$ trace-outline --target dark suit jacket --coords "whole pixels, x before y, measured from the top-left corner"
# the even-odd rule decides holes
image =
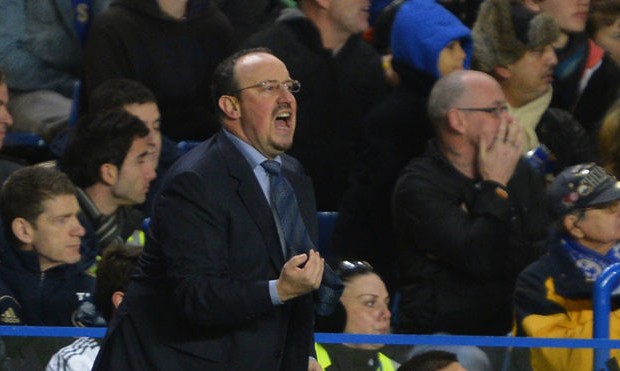
[[[171,169],[163,182],[161,191],[157,198],[146,247],[115,319],[111,324],[94,370],[306,370],[313,341],[312,295],[308,294],[278,306],[272,305],[268,288],[268,280],[277,279],[285,262],[272,212],[248,162],[221,131],[179,160]],[[299,162],[283,154],[283,172],[295,190],[304,220],[313,241],[317,241],[316,207],[310,179],[301,173]]]

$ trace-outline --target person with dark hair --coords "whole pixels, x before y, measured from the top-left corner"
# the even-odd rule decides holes
[[[327,332],[359,334],[386,334],[390,332],[391,313],[389,307],[390,296],[382,279],[368,262],[343,260],[338,263],[335,270],[345,286],[340,302],[335,311],[330,316],[317,316],[315,327],[316,332]],[[385,346],[381,344],[317,344],[315,346],[319,363],[326,371],[339,370],[393,370],[397,368],[400,362],[413,356],[433,350],[444,349],[456,353],[463,364],[467,364],[468,368],[478,371],[490,371],[491,367],[488,358],[480,348],[468,346],[419,346],[409,347]]]
[[[152,206],[152,201],[162,175],[182,153],[177,147],[177,143],[161,134],[161,117],[157,100],[153,92],[143,84],[136,80],[119,78],[105,81],[95,89],[90,97],[89,110],[92,115],[106,110],[123,109],[143,121],[149,130],[147,141],[149,152],[148,160],[152,162],[158,176],[153,180],[145,202],[141,210],[144,210],[147,216],[151,216]]]
[[[212,76],[215,66],[232,51],[232,28],[228,20],[212,0],[113,0],[109,7],[94,19],[86,46],[83,67],[83,76],[81,112],[93,112],[89,107],[91,94],[106,80],[117,78],[127,78],[140,81],[155,94],[161,115],[161,132],[173,141],[190,140],[203,140],[214,134],[219,128],[209,96]]]
[[[547,193],[551,213],[556,220],[547,242],[549,253],[530,265],[519,275],[514,294],[516,318],[516,332],[517,336],[563,338],[592,338],[594,321],[593,304],[594,283],[603,270],[611,265],[620,263],[620,183],[613,175],[594,163],[585,163],[566,168],[554,180]],[[594,349],[553,348],[530,348],[531,365],[534,371],[592,370]],[[610,339],[620,339],[620,297],[616,288],[611,294],[611,313],[607,313],[609,317]],[[617,361],[620,357],[620,350],[612,349],[610,355]]]
[[[585,31],[590,5],[590,0],[513,0],[521,3],[532,11],[549,15],[556,20],[560,29],[560,35],[553,43],[558,62],[554,69],[553,78],[553,94],[551,106],[561,108],[571,112],[590,135],[596,135],[602,118],[607,109],[619,98],[618,92],[620,87],[620,68],[608,53],[600,46],[590,39]]]
[[[65,174],[52,167],[46,166],[29,166],[15,172],[7,179],[0,192],[0,211],[5,240],[0,246],[0,279],[14,295],[5,293],[1,296],[2,312],[0,323],[7,325],[14,325],[18,324],[56,326],[80,326],[75,320],[76,310],[83,301],[93,294],[95,286],[95,278],[82,271],[77,263],[81,260],[80,245],[85,232],[78,219],[79,205],[75,194],[76,188]],[[10,302],[14,303],[10,311],[6,304]]]
[[[80,220],[86,229],[86,234],[82,248],[84,256],[83,264],[87,267],[95,263],[96,256],[112,243],[123,244],[134,231],[142,228],[144,213],[132,207],[144,203],[149,188],[149,184],[156,176],[152,161],[148,161],[149,153],[149,131],[142,120],[122,110],[106,111],[82,119],[71,134],[65,151],[59,163],[60,168],[67,174],[77,187],[77,194],[81,209]]]
[[[152,91],[139,81],[130,79],[117,78],[104,81],[90,96],[88,114],[93,115],[104,111],[122,109],[142,120],[149,130],[148,140],[149,150],[149,158],[157,168],[162,153],[161,117],[156,98]],[[69,128],[55,138],[51,146],[54,153],[61,158],[66,146],[69,133]],[[176,150],[176,144],[167,138],[166,148],[169,155],[163,157],[167,168],[179,155]]]
[[[390,296],[383,281],[374,271],[373,267],[365,261],[345,261],[338,262],[335,270],[345,287],[338,306],[332,315],[325,317],[317,316],[316,332],[341,332],[353,334],[389,334],[391,314],[389,307]],[[322,368],[327,371],[346,370],[396,370],[400,364],[384,353],[384,344],[322,344],[316,343],[315,348],[317,355],[317,359]]]
[[[0,150],[2,147],[2,143],[10,127],[13,126],[13,118],[8,108],[9,102],[9,92],[6,80],[6,74],[0,69]],[[0,157],[0,186],[11,173],[22,167],[22,165],[10,159]]]
[[[111,319],[116,309],[121,303],[132,273],[135,269],[139,257],[142,251],[142,247],[129,245],[114,245],[105,250],[97,268],[95,302],[99,312],[108,323]],[[94,338],[80,337],[71,344],[61,349],[50,358],[45,371],[79,371],[91,369],[100,347],[99,340]]]
[[[398,370],[399,371],[467,371],[458,361],[457,357],[454,353],[438,350],[432,350],[417,355],[402,364]]]
[[[97,277],[95,297],[95,304],[105,320],[109,323],[113,317],[115,309],[120,305],[125,291],[143,248],[141,246],[127,245],[116,245],[105,251],[97,267]]]
[[[200,144],[175,163],[167,173],[156,197],[145,249],[119,309],[109,328],[93,370],[150,370],[154,368],[193,370],[318,370],[319,366],[313,357],[313,332],[314,312],[328,314],[337,303],[342,289],[342,283],[317,252],[318,230],[315,201],[310,179],[304,175],[299,162],[284,153],[292,144],[296,123],[297,103],[294,94],[300,90],[300,83],[291,77],[284,63],[264,49],[251,49],[238,52],[222,62],[214,72],[214,88],[222,129],[210,139]]]
[[[91,115],[110,110],[123,109],[142,120],[150,132],[147,137],[147,142],[149,150],[149,157],[153,163],[153,167],[157,168],[162,150],[161,119],[156,97],[152,91],[143,84],[136,80],[119,78],[105,81],[95,89],[89,99],[89,112]]]
[[[602,47],[619,66],[620,64],[620,39],[618,35],[620,31],[620,0],[591,0],[589,16],[586,25],[586,31],[588,35],[594,42]]]
[[[348,185],[348,178],[353,165],[354,158],[361,148],[363,131],[362,121],[365,116],[386,94],[388,90],[380,55],[366,42],[361,38],[361,33],[368,28],[369,4],[368,0],[344,0],[323,2],[319,0],[297,0],[298,7],[285,9],[271,26],[247,39],[241,47],[267,47],[286,64],[292,74],[303,84],[304,88],[298,95],[299,106],[298,123],[294,143],[289,153],[300,161],[313,182],[319,210],[332,211],[338,210],[342,196]]]
[[[490,74],[498,81],[505,95],[509,112],[524,130],[523,153],[530,155],[539,149],[546,152],[547,161],[539,168],[550,178],[567,166],[597,160],[597,152],[592,138],[569,111],[551,106],[553,91],[552,85],[554,69],[558,62],[552,43],[558,39],[560,30],[555,19],[546,13],[535,13],[517,1],[509,0],[484,0],[481,5],[478,18],[473,26],[474,49],[473,68]]]

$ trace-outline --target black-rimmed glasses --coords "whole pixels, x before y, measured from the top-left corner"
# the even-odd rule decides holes
[[[464,107],[456,107],[456,109],[462,111],[485,112],[493,115],[498,118],[504,113],[508,112],[508,107],[506,103],[500,103],[495,106],[491,107],[470,108]]]
[[[292,93],[296,93],[300,91],[301,87],[301,83],[296,80],[287,80],[282,82],[275,80],[265,80],[253,85],[242,88],[237,90],[232,93],[235,94],[247,89],[258,88],[265,92],[275,92],[280,89],[284,89]]]

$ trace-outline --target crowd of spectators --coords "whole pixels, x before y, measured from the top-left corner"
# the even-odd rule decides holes
[[[0,325],[105,326],[111,312],[109,296],[124,291],[129,267],[120,273],[124,283],[117,289],[104,291],[105,309],[94,300],[98,260],[126,250],[135,261],[142,247],[161,181],[175,162],[200,141],[230,134],[222,124],[223,115],[250,115],[240,92],[255,88],[292,93],[296,104],[296,131],[289,151],[312,181],[318,210],[339,212],[327,249],[323,252],[346,287],[334,316],[317,318],[316,331],[375,333],[592,337],[592,283],[605,267],[620,261],[620,65],[620,0],[390,0],[254,0],[156,0],[30,1],[8,0],[0,2],[0,217]],[[345,345],[317,344],[313,353],[323,369],[414,369],[425,363],[484,370],[497,369],[508,359],[503,348],[462,347],[396,352],[378,344]],[[221,63],[238,50],[260,48],[283,62],[291,81],[268,80],[222,92],[213,92],[213,77]],[[535,349],[525,356],[527,366],[535,370],[578,369],[592,363],[592,351]],[[44,161],[2,144],[5,136],[21,132],[38,134],[49,148]],[[80,339],[73,347],[99,349],[93,339]],[[218,93],[226,94],[226,110],[218,113]],[[620,297],[613,296],[612,311],[620,314]],[[54,357],[56,370],[70,347]],[[617,320],[611,322],[613,338],[620,338]],[[79,113],[75,122],[70,122],[71,110]],[[399,297],[398,306],[391,307],[390,298]],[[276,121],[292,122],[281,114]],[[280,239],[283,226],[276,222]]]

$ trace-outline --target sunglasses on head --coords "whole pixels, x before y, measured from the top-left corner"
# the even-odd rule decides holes
[[[345,280],[350,277],[355,275],[364,274],[375,271],[371,264],[365,261],[360,260],[354,261],[344,260],[339,262],[335,271],[342,280]]]

